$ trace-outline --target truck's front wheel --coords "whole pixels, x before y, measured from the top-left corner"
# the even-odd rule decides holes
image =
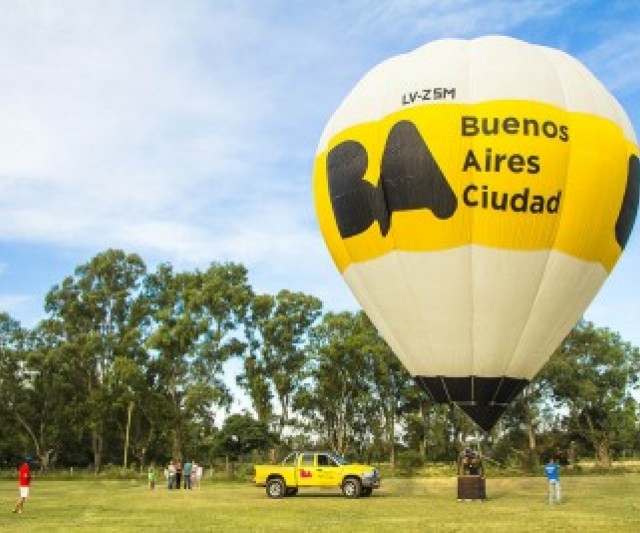
[[[267,481],[266,488],[266,493],[269,497],[274,498],[283,498],[286,492],[286,487],[282,479],[278,478],[274,478]]]
[[[342,485],[342,491],[345,496],[349,498],[357,498],[361,495],[362,487],[361,481],[359,479],[352,477],[345,479]]]

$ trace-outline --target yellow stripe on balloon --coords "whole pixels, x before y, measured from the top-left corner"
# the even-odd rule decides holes
[[[501,249],[523,251],[556,250],[586,261],[600,263],[609,272],[622,252],[615,238],[615,227],[625,189],[629,155],[638,153],[638,146],[626,139],[621,127],[607,119],[595,115],[568,111],[541,102],[500,100],[471,104],[448,103],[408,107],[375,121],[348,127],[331,138],[326,149],[317,155],[314,165],[314,189],[317,213],[322,233],[334,260],[342,273],[350,264],[371,260],[395,250],[408,251],[437,251],[473,244]],[[458,200],[456,212],[448,219],[438,219],[428,208],[393,212],[391,219],[391,231],[384,237],[376,221],[362,233],[343,239],[338,230],[330,198],[327,171],[327,156],[331,149],[346,141],[357,141],[367,149],[368,167],[363,179],[375,186],[379,181],[382,158],[389,131],[401,121],[409,121],[417,128]]]

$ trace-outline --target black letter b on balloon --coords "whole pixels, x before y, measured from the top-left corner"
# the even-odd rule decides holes
[[[449,219],[457,210],[457,198],[423,139],[414,124],[408,121],[400,121],[394,125],[388,136],[382,158],[378,185],[374,186],[363,179],[368,167],[368,157],[365,147],[357,141],[344,141],[330,150],[327,160],[327,169],[330,199],[340,235],[344,238],[356,236],[369,228],[374,221],[378,221],[382,235],[386,236],[391,226],[393,212],[406,210],[429,209],[439,219]]]

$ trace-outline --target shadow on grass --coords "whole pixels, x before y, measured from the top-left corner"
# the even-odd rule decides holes
[[[338,491],[339,492],[300,492],[294,496],[286,496],[281,499],[309,499],[324,498],[333,499],[356,500],[361,500],[365,501],[374,498],[389,498],[398,497],[398,495],[388,494],[377,494],[375,493],[370,496],[361,496],[357,498],[348,498]]]

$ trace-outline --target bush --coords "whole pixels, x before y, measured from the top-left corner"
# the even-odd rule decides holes
[[[397,458],[398,466],[402,468],[411,470],[415,468],[419,468],[423,467],[425,463],[423,456],[419,452],[412,450],[406,450],[399,453]]]

